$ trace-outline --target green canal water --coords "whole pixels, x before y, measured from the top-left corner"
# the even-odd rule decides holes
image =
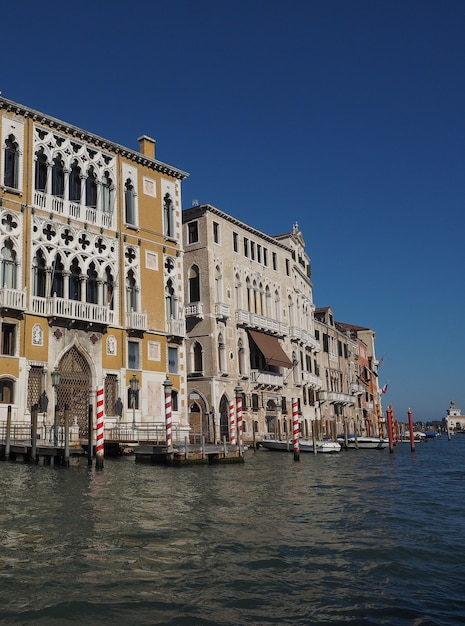
[[[465,435],[457,435],[449,442],[446,437],[418,444],[413,455],[408,443],[397,444],[393,455],[387,450],[348,450],[334,456],[303,454],[295,463],[292,454],[248,450],[243,464],[170,468],[135,463],[133,457],[106,460],[102,472],[83,463],[66,468],[0,462],[1,524],[0,623],[49,625],[84,624],[172,625],[309,624],[386,624],[419,626],[464,624],[465,566],[462,547],[465,536],[465,500],[464,495]]]

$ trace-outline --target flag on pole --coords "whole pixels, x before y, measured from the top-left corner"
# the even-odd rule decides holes
[[[385,384],[381,390],[381,393],[384,394],[387,392],[388,384]]]

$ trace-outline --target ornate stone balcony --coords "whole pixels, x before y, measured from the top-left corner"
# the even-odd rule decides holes
[[[259,370],[250,370],[250,381],[260,386],[272,388],[282,387],[284,383],[284,378],[282,375],[263,371]]]
[[[166,321],[166,326],[168,335],[179,338],[184,338],[186,333],[185,328],[185,320],[176,320],[172,319]]]
[[[147,330],[147,314],[145,313],[137,312],[132,310],[126,313],[126,324],[127,328],[135,330]]]
[[[200,302],[194,302],[196,303],[191,303],[184,308],[185,313],[185,317],[196,317],[202,319],[203,319],[204,316],[203,311],[203,304]]]
[[[331,403],[340,404],[354,404],[354,397],[350,395],[339,392],[325,391],[320,391],[319,396],[321,401],[327,401]]]
[[[116,225],[116,218],[114,213],[105,211],[97,210],[96,207],[90,207],[68,200],[48,194],[42,191],[35,190],[33,198],[34,207],[63,216],[64,217],[90,224],[110,229],[115,229]]]
[[[305,330],[295,326],[291,326],[289,329],[289,334],[291,339],[296,340],[300,340],[306,346],[308,346],[318,353],[320,350],[320,345],[318,341],[310,333]]]
[[[236,323],[245,327],[249,327],[263,331],[267,331],[279,336],[286,336],[288,333],[288,325],[273,319],[243,310],[236,310]]]
[[[309,372],[304,371],[303,373],[302,371],[302,383],[307,384],[311,387],[317,389],[321,389],[322,385],[322,379],[315,375]]]
[[[32,309],[33,313],[46,316],[50,318],[73,321],[77,320],[92,324],[109,325],[114,324],[114,312],[109,307],[90,303],[56,297],[45,298],[37,296],[33,296],[32,301]]]
[[[230,315],[230,306],[227,304],[219,302],[221,303],[215,303],[215,313],[216,319],[221,319],[225,320],[229,319]]]
[[[25,292],[22,290],[13,289],[4,287],[0,289],[0,308],[5,309],[20,311],[25,311]]]

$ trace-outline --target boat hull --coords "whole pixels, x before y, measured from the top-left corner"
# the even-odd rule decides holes
[[[260,441],[260,445],[268,450],[275,451],[293,451],[293,443],[284,440],[268,439]],[[341,446],[338,442],[330,441],[316,441],[316,452],[321,453],[332,454],[340,452]],[[313,440],[307,440],[299,439],[299,451],[313,453],[314,449]]]
[[[361,449],[383,449],[388,447],[388,441],[382,438],[372,437],[365,437],[359,436],[356,441],[354,437],[349,437],[347,440],[347,448],[354,449],[356,448]],[[345,445],[344,441],[341,437],[339,440],[344,447]]]

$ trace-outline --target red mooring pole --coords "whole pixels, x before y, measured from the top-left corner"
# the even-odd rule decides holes
[[[410,440],[411,452],[414,452],[415,450],[414,430],[413,425],[413,418],[411,409],[409,407],[408,412],[408,418],[409,428]]]
[[[389,407],[386,411],[387,423],[388,436],[389,444],[389,448],[390,454],[394,452],[393,436],[392,419],[392,413],[390,408]]]

